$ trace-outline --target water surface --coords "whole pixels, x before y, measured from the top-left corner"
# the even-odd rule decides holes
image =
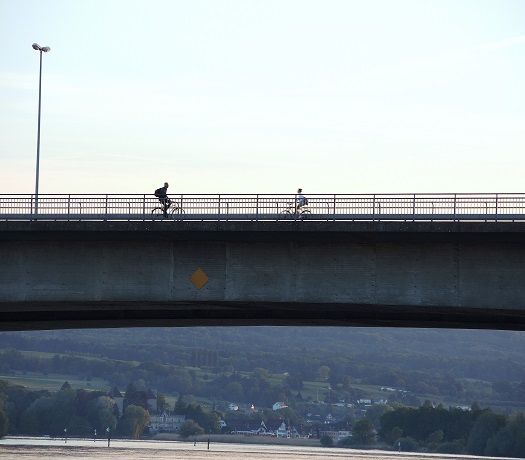
[[[454,459],[472,459],[476,457],[405,453],[378,451],[367,451],[350,449],[273,445],[216,443],[211,443],[209,447],[207,442],[187,442],[165,441],[129,441],[111,440],[109,448],[106,440],[69,439],[31,438],[8,437],[0,441],[0,459],[25,459],[30,460],[53,459],[73,459],[92,460],[109,459],[142,460],[151,459],[160,460],[169,459],[214,460],[315,460],[328,459],[395,460]]]

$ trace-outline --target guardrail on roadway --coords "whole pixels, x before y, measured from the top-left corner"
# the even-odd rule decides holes
[[[169,217],[175,220],[292,220],[299,219],[321,221],[359,220],[374,221],[525,221],[525,194],[507,193],[437,194],[324,194],[308,195],[308,205],[296,212],[297,196],[293,194],[208,194],[169,194],[180,209]],[[38,214],[35,214],[35,195],[3,194],[0,198],[0,220],[167,220],[161,215],[155,215],[152,211],[160,206],[159,200],[150,194],[39,194],[38,199]]]

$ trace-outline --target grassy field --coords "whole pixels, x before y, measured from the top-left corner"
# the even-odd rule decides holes
[[[37,373],[25,372],[27,373],[18,373],[6,375],[0,375],[0,379],[8,381],[11,384],[24,386],[32,390],[41,390],[58,391],[67,380],[73,389],[77,389],[82,388],[88,390],[110,390],[108,382],[102,379],[98,379],[94,378],[88,381],[84,380],[77,380],[74,376],[62,374],[52,374],[44,375]]]

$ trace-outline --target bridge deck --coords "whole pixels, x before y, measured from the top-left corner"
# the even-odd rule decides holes
[[[391,194],[351,195],[321,194],[309,196],[308,205],[297,209],[298,201],[296,195],[172,195],[172,210],[177,211],[169,218],[182,220],[288,220],[304,218],[310,220],[328,221],[389,220],[412,221],[466,221],[470,220],[525,221],[525,194],[496,194]],[[38,199],[33,195],[0,195],[0,220],[156,220],[155,214],[160,212],[160,202],[150,195],[39,195]]]
[[[167,218],[145,214],[116,213],[112,214],[64,213],[39,213],[37,218],[30,215],[18,214],[0,214],[0,220],[10,221],[15,220],[64,221],[87,221],[91,220],[102,221],[161,221],[165,220],[188,221],[281,221],[299,220],[320,221],[429,221],[453,221],[471,221],[516,222],[525,221],[525,214],[399,214],[359,214],[341,213],[335,214],[310,213],[304,214],[274,214],[270,213],[260,214],[239,213],[235,214],[213,213],[188,213],[171,215]]]

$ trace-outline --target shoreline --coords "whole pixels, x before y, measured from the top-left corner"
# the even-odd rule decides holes
[[[109,447],[106,438],[79,438],[75,437],[67,438],[54,438],[47,436],[38,437],[24,436],[6,436],[0,440],[0,458],[13,458],[8,456],[23,450],[46,453],[59,452],[67,454],[77,450],[84,452],[92,451],[102,452],[109,448],[112,452],[136,450],[149,451],[158,453],[164,451],[171,456],[174,451],[183,452],[200,459],[202,454],[206,452],[221,460],[237,458],[246,460],[245,454],[262,454],[266,455],[272,452],[278,452],[281,458],[295,459],[310,454],[317,456],[321,454],[335,458],[347,458],[352,457],[382,460],[396,457],[400,460],[404,458],[412,459],[416,458],[439,459],[465,459],[504,460],[506,457],[486,457],[458,454],[443,454],[437,453],[384,450],[377,447],[368,449],[340,447],[322,447],[317,440],[295,439],[281,438],[281,443],[269,442],[262,437],[261,442],[237,442],[230,438],[238,436],[232,435],[211,435],[208,446],[208,435],[201,435],[192,439],[183,440],[177,439],[171,439],[147,438],[134,440],[130,439],[111,438]],[[244,438],[256,438],[256,436],[247,436]],[[161,458],[166,458],[163,453]],[[309,443],[304,441],[313,441]]]

